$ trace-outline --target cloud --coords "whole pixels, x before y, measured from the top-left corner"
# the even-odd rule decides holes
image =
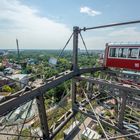
[[[81,7],[80,9],[80,13],[84,13],[90,15],[88,16],[93,16],[100,15],[102,13],[98,11],[96,11],[90,8],[85,6],[86,7]]]
[[[140,32],[136,31],[137,30],[136,27],[126,27],[128,28],[124,28],[119,30],[112,31],[109,35],[110,36],[135,36],[140,35]]]
[[[20,43],[20,47],[25,49],[51,49],[62,48],[67,40],[71,33],[71,31],[65,24],[57,22],[47,17],[40,16],[40,14],[39,10],[28,6],[22,3],[18,0],[1,0],[0,3],[0,48],[16,48],[15,45],[16,47],[15,39],[18,38]]]
[[[6,48],[15,49],[16,47],[16,38],[18,38],[19,42],[20,48],[25,49],[58,49],[63,48],[63,47],[68,39],[72,32],[65,24],[61,23],[57,20],[57,21],[41,15],[40,11],[36,8],[30,7],[22,3],[22,1],[18,0],[0,0],[0,49],[8,49]],[[110,42],[125,42],[132,41],[130,42],[140,41],[140,33],[138,30],[138,26],[133,26],[135,27],[115,28],[107,28],[100,30],[95,30],[97,31],[92,34],[91,32],[86,32],[87,35],[84,38],[89,49],[104,49],[105,47],[105,43]],[[84,49],[84,47],[82,43],[80,44],[79,42],[79,47]],[[72,42],[69,46],[71,46]]]

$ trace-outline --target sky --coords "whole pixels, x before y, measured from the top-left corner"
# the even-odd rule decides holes
[[[135,20],[140,20],[140,0],[0,0],[0,49],[16,49],[16,37],[18,40],[20,49],[62,49],[69,38],[73,31],[73,26],[78,26],[79,28],[88,27],[92,27],[107,24],[121,22],[125,22]],[[81,33],[84,39],[88,49],[92,50],[103,49],[105,48],[105,44],[109,42],[119,42],[117,43],[126,42],[131,43],[140,42],[140,23],[131,25],[92,30]],[[84,47],[79,36],[79,48],[84,50]],[[66,49],[72,49],[72,39],[70,43]]]

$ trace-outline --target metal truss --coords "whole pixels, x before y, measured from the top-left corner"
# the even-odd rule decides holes
[[[75,27],[74,26],[72,36],[73,34],[73,51],[72,70],[70,71],[66,71],[57,75],[46,80],[44,84],[37,88],[27,90],[23,90],[16,93],[6,98],[2,101],[0,103],[0,116],[2,116],[8,114],[9,112],[14,110],[25,103],[34,99],[36,99],[38,108],[39,116],[41,125],[41,129],[43,134],[42,140],[49,140],[53,139],[56,135],[67,123],[71,118],[75,117],[76,113],[79,112],[93,119],[94,121],[99,123],[103,130],[106,137],[106,139],[112,139],[112,140],[121,137],[130,137],[137,140],[140,139],[135,135],[139,135],[139,132],[130,134],[127,130],[123,129],[123,127],[124,113],[126,108],[127,102],[128,101],[133,99],[134,101],[139,102],[140,89],[134,87],[130,87],[126,86],[121,83],[113,82],[101,79],[90,78],[84,77],[80,77],[81,74],[88,73],[93,73],[98,71],[102,71],[101,72],[106,70],[106,68],[102,67],[93,68],[79,69],[78,64],[78,40],[79,34],[83,31],[94,29],[105,28],[115,26],[119,26],[123,25],[140,23],[139,19],[138,21],[134,21],[112,24],[99,26],[95,27],[87,28],[80,29],[79,27]],[[100,85],[101,88],[102,86],[102,90],[109,90],[109,89],[114,92],[111,92],[112,96],[118,96],[118,98],[121,98],[120,105],[119,115],[118,119],[118,123],[115,125],[108,121],[98,116],[95,112],[90,102],[91,98],[93,100],[100,96],[100,93],[95,96],[91,96],[90,100],[86,94],[86,99],[81,102],[77,103],[76,92],[76,82],[81,80]],[[44,103],[44,98],[43,96],[45,93],[47,91],[70,79],[72,79],[72,86],[71,84],[72,89],[71,98],[72,102],[72,106],[71,110],[69,110],[50,128],[48,126],[48,122],[46,110]],[[105,125],[114,129],[123,135],[110,138],[107,135],[103,128]],[[86,104],[90,104],[92,111],[86,109],[85,106]],[[20,132],[20,134],[18,137],[22,136]],[[41,140],[40,136],[35,138],[40,138]],[[71,39],[72,35],[70,38]],[[117,93],[116,91],[117,88]],[[15,134],[10,134],[13,135]]]
[[[83,76],[85,77],[76,77],[77,81],[84,81],[82,80],[89,82],[93,85],[95,85],[96,84],[101,86],[103,88],[98,91],[100,92],[104,91],[105,92],[109,95],[110,95],[115,98],[116,98],[116,96],[120,98],[120,109],[118,113],[118,120],[115,124],[110,121],[106,121],[103,117],[99,116],[101,117],[97,116],[93,110],[93,108],[91,105],[90,101],[94,100],[97,101],[97,97],[95,98],[93,98],[94,96],[89,99],[87,95],[85,94],[86,99],[74,105],[74,109],[79,112],[79,111],[83,114],[93,119],[94,121],[101,122],[101,123],[103,126],[107,126],[119,132],[124,135],[108,138],[111,139],[116,139],[120,137],[120,138],[125,137],[130,137],[134,139],[140,139],[140,138],[135,135],[139,135],[140,132],[134,133],[136,132],[130,133],[129,131],[125,130],[123,123],[124,119],[124,115],[126,107],[127,105],[128,107],[128,100],[130,101],[132,99],[132,95],[134,97],[133,100],[134,101],[136,95],[140,95],[140,89],[136,88],[129,87],[119,83],[115,82],[108,81],[103,79],[99,79]],[[92,111],[91,111],[84,107],[88,104],[91,106],[92,110]],[[106,91],[107,89],[112,91],[113,88],[114,90],[114,92],[109,93]],[[103,94],[104,93],[100,93],[99,95]],[[116,90],[117,92],[117,93],[115,92]],[[99,121],[98,118],[98,117],[99,117]],[[136,101],[137,103],[137,100]]]

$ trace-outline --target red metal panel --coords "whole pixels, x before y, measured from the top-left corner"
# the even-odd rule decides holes
[[[110,57],[108,56],[109,52],[109,48],[140,48],[140,45],[134,44],[129,45],[131,44],[126,45],[128,44],[123,45],[119,44],[121,45],[114,45],[116,44],[111,45],[107,43],[106,45],[104,61],[104,66],[107,67],[120,68],[132,70],[136,70],[140,71],[140,59],[135,60],[132,58],[133,59],[129,58],[116,58]]]
[[[114,58],[116,59],[112,58],[107,58],[106,65],[106,67],[123,68],[126,69],[135,70],[139,70],[140,72],[140,60],[136,60],[126,59],[122,59],[118,58],[120,59]]]

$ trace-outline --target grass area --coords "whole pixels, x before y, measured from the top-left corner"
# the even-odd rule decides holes
[[[78,112],[75,117],[77,119],[72,118],[63,128],[55,137],[54,140],[59,140],[63,139],[64,135],[63,131],[68,128],[69,128],[72,123],[77,120],[81,123],[80,124],[84,121],[86,117],[82,115],[81,117],[81,113]]]
[[[61,117],[63,116],[61,115],[64,115],[71,107],[71,101],[68,102],[62,105],[62,107],[59,107],[53,110],[48,112],[47,114],[48,118],[48,123],[49,127]]]
[[[21,133],[21,135],[26,136],[30,136],[30,134],[31,134],[29,129],[25,128],[27,129],[24,129]],[[19,140],[31,140],[31,138],[29,137],[20,137]],[[17,140],[19,138],[17,137],[14,138],[14,139],[11,140]],[[35,138],[32,138],[32,140],[35,140]]]

